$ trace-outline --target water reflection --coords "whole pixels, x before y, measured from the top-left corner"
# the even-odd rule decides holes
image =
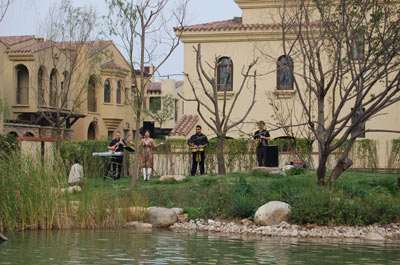
[[[42,231],[8,234],[10,241],[0,245],[0,264],[308,264],[400,264],[399,244],[372,244],[336,241],[325,242],[319,241],[305,241],[296,239],[278,238],[261,238],[237,236],[229,237],[199,233],[175,233],[163,230],[148,232],[136,232],[132,230],[114,231]]]

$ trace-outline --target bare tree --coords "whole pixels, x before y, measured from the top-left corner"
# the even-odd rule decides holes
[[[400,29],[399,6],[392,1],[386,0],[340,1],[326,0],[301,0],[296,7],[286,7],[282,9],[281,16],[282,42],[285,56],[290,57],[298,67],[292,72],[294,85],[302,107],[307,116],[308,126],[318,143],[319,158],[317,172],[318,183],[324,185],[327,172],[327,163],[329,155],[341,146],[345,145],[344,149],[326,183],[331,184],[347,169],[353,164],[348,155],[356,139],[365,133],[374,132],[398,132],[400,131],[381,128],[369,128],[365,126],[366,122],[384,113],[382,111],[400,101]],[[316,117],[314,118],[311,110],[313,100],[306,99],[316,99]]]
[[[308,169],[312,167],[312,145],[315,140],[314,134],[312,132],[307,126],[307,114],[300,105],[299,109],[295,106],[299,106],[298,99],[294,97],[291,99],[286,99],[270,98],[269,103],[272,107],[273,111],[272,117],[274,121],[273,123],[266,123],[271,127],[270,131],[279,130],[283,132],[288,138],[289,145],[290,150],[293,150],[296,156],[305,164]],[[306,154],[302,153],[299,147],[299,138],[302,138],[306,140]],[[312,115],[315,115],[314,109],[312,109]],[[314,102],[306,104],[314,105],[315,101]]]
[[[0,23],[1,23],[10,6],[10,4],[15,0],[0,0]]]
[[[38,55],[38,59],[41,66],[38,73],[38,89],[36,94],[41,115],[56,129],[56,149],[58,153],[60,149],[63,136],[63,130],[71,126],[78,119],[84,116],[79,114],[81,105],[85,101],[89,78],[91,72],[99,62],[99,54],[101,50],[101,42],[96,42],[90,41],[95,29],[97,17],[95,11],[91,8],[74,7],[71,1],[67,0],[50,8],[48,18],[44,23],[44,31],[49,40],[43,40],[42,45],[44,49],[40,50]]]
[[[227,90],[222,91],[218,91],[217,76],[217,70],[220,57],[216,57],[213,65],[209,65],[209,69],[211,69],[212,75],[203,66],[201,51],[201,45],[199,44],[194,50],[196,54],[196,67],[197,77],[199,82],[195,84],[189,74],[185,75],[189,83],[193,93],[194,98],[184,98],[181,94],[180,97],[186,101],[193,101],[197,103],[197,112],[205,124],[217,135],[218,141],[218,150],[217,154],[218,170],[218,175],[225,175],[226,173],[224,153],[224,144],[226,136],[229,131],[242,123],[247,117],[251,111],[255,103],[256,89],[256,70],[253,75],[250,74],[252,68],[257,64],[257,58],[249,64],[246,70],[243,66],[242,73],[243,79],[233,99],[229,102],[227,98]],[[233,121],[232,114],[240,95],[245,87],[247,87],[247,83],[250,78],[254,78],[254,82],[252,90],[252,99],[249,107],[240,118],[238,118]],[[223,95],[222,100],[219,96],[219,93]]]
[[[133,86],[133,93],[136,99],[129,99],[128,102],[136,114],[135,135],[135,148],[139,150],[140,137],[139,133],[143,116],[143,105],[145,98],[146,87],[153,75],[168,59],[179,44],[180,32],[176,35],[172,32],[169,26],[172,23],[179,27],[183,27],[186,13],[186,8],[188,0],[175,1],[165,0],[140,0],[136,1],[128,0],[105,0],[109,8],[109,15],[105,18],[108,30],[108,34],[119,38],[122,47],[128,58]],[[131,186],[135,186],[138,173],[139,163],[134,163]],[[154,70],[149,73],[145,71],[146,65],[152,65]],[[138,151],[135,154],[135,161],[140,161],[140,156]],[[175,7],[171,4],[179,2]]]

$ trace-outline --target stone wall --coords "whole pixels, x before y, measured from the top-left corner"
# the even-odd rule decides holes
[[[5,123],[4,125],[4,129],[3,133],[4,135],[8,135],[10,133],[16,133],[18,137],[28,136],[27,135],[39,138],[56,138],[57,133],[55,128],[54,127],[48,126],[43,126],[23,124],[11,123]],[[74,130],[70,129],[64,129],[64,133],[63,138],[66,140],[72,140],[73,136]]]

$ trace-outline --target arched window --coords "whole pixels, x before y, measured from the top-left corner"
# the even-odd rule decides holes
[[[96,112],[97,111],[96,92],[96,79],[94,75],[92,75],[89,80],[88,87],[88,92],[87,97],[88,95],[87,101],[88,111],[92,112]]]
[[[121,93],[122,95],[121,81],[118,81],[117,86],[116,95],[117,93],[116,98],[116,102],[117,104],[121,104]]]
[[[49,105],[54,107],[55,105],[56,107],[57,96],[58,88],[57,90],[58,80],[58,74],[56,69],[53,69],[51,72],[50,76],[49,85]]]
[[[25,105],[29,104],[29,73],[27,67],[23,65],[18,65],[16,68],[17,83],[16,94],[16,103]]]
[[[105,80],[104,87],[104,103],[110,103],[111,101],[111,91],[110,82],[107,78],[107,80]]]
[[[291,58],[287,56],[284,55],[278,58],[277,67],[277,89],[280,90],[289,90],[293,89],[293,62]]]
[[[63,76],[63,80],[61,83],[61,93],[62,97],[61,106],[63,108],[68,108],[68,96],[70,88],[70,76],[68,71],[64,71]]]
[[[233,67],[232,60],[228,57],[223,57],[219,59],[217,66],[217,89],[221,91],[228,90],[226,91],[230,91],[232,90],[233,80]]]
[[[42,65],[39,69],[38,74],[38,105],[42,106],[45,105],[45,74],[46,72],[44,67]]]

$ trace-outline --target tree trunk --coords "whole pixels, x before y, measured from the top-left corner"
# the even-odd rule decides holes
[[[324,179],[326,174],[327,168],[326,169],[326,164],[328,159],[328,155],[321,153],[319,155],[319,164],[317,170],[317,174],[318,184],[321,186],[325,185]]]
[[[337,163],[330,176],[328,180],[328,186],[331,186],[335,180],[339,178],[342,173],[347,169],[352,166],[353,162],[352,160],[348,159],[340,158]]]
[[[140,110],[138,110],[136,116],[136,120],[135,131],[136,129],[135,136],[135,152],[134,156],[135,158],[133,162],[133,171],[131,177],[131,188],[134,188],[136,184],[136,182],[138,175],[139,170],[141,161],[140,156],[139,150],[140,136],[140,119],[141,117],[140,112],[141,114]]]
[[[217,155],[218,171],[218,175],[225,175],[226,173],[225,163],[224,152],[224,147],[225,137],[223,136],[218,136],[218,148]]]

